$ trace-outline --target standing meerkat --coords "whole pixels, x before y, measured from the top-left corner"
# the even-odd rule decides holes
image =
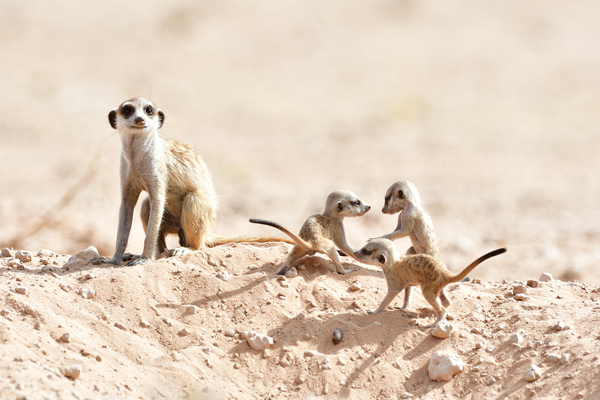
[[[384,206],[381,213],[392,215],[400,212],[398,222],[394,231],[381,237],[392,241],[409,235],[412,245],[407,251],[405,255],[426,254],[436,258],[440,257],[440,249],[432,220],[422,207],[420,196],[416,187],[411,181],[398,181],[391,185],[386,192]],[[412,286],[406,286],[403,309],[409,308],[411,300],[413,288]]]
[[[172,255],[183,255],[192,250],[234,242],[251,242],[284,241],[290,243],[290,239],[273,237],[258,237],[224,238],[214,235],[212,231],[216,218],[218,203],[210,172],[201,158],[194,151],[192,146],[161,138],[158,133],[164,122],[165,114],[147,99],[136,97],[124,102],[117,108],[110,111],[108,117],[111,127],[119,132],[122,143],[120,172],[121,182],[121,203],[115,253],[111,259],[103,262],[119,265],[123,259],[131,228],[134,208],[142,191],[146,191],[149,197],[143,201],[141,209],[141,219],[146,236],[142,255],[127,264],[132,265],[154,260],[157,254],[166,251],[166,235],[171,234],[178,234],[180,246],[172,251]],[[128,255],[125,259],[130,259],[134,256]]]
[[[372,207],[363,202],[353,193],[349,191],[342,190],[331,193],[327,199],[324,213],[310,216],[303,225],[298,236],[284,227],[274,222],[258,219],[250,219],[250,222],[272,226],[287,234],[296,243],[277,274],[284,275],[290,267],[293,262],[307,255],[312,255],[317,252],[326,254],[332,260],[336,267],[336,271],[341,274],[348,274],[352,270],[344,270],[336,246],[347,255],[354,256],[354,251],[347,242],[343,224],[344,217],[356,217],[363,216]]]
[[[488,253],[474,261],[461,272],[457,274],[452,274],[443,262],[429,255],[423,254],[410,255],[402,257],[393,243],[389,239],[378,238],[370,241],[361,249],[354,254],[358,260],[369,264],[378,266],[383,269],[388,287],[388,293],[375,311],[366,311],[371,315],[377,314],[384,310],[402,290],[409,286],[420,285],[424,297],[434,309],[437,315],[434,325],[439,323],[446,315],[446,310],[451,304],[443,290],[448,284],[460,282],[470,272],[481,263],[490,258],[506,252],[505,248],[498,249]]]

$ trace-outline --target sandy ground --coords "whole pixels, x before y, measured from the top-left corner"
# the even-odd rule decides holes
[[[0,1],[0,163],[0,247],[73,254],[93,244],[106,257],[114,251],[119,201],[118,163],[121,143],[108,124],[107,113],[130,96],[149,96],[167,114],[162,136],[193,144],[211,170],[221,203],[217,233],[226,236],[274,234],[272,229],[247,223],[250,217],[269,218],[297,231],[307,216],[322,211],[327,194],[336,189],[350,189],[374,207],[366,216],[345,222],[349,243],[355,247],[394,228],[397,218],[379,213],[387,187],[399,178],[414,181],[435,224],[445,261],[455,270],[489,250],[506,245],[508,253],[476,269],[471,276],[490,282],[536,279],[544,270],[563,280],[600,284],[600,157],[600,88],[599,7],[596,2],[514,1],[491,4],[472,1],[425,2],[405,1],[202,2],[77,2],[62,0],[50,3],[37,0],[26,2]],[[243,388],[230,362],[203,372],[212,389],[221,378],[229,393],[266,394],[279,384],[291,385],[291,377],[267,368],[270,357],[241,362],[240,376],[257,382]],[[99,282],[121,272],[145,285],[127,291],[148,290],[142,298],[164,295],[153,290],[162,281],[181,280],[193,268],[214,278],[212,268],[195,255],[180,276],[171,275],[173,268],[159,271],[165,260],[139,270],[95,270]],[[26,301],[41,302],[39,312],[65,319],[55,325],[83,324],[80,313],[89,313],[78,296],[55,289],[32,290]],[[368,356],[374,329],[347,349],[363,349],[363,358],[344,367],[343,377],[357,381],[336,389],[331,379],[330,391],[347,397],[352,384],[366,387]],[[343,302],[349,279],[368,279],[362,283],[380,291],[361,300],[375,306],[385,287],[374,269],[373,276],[311,278],[309,285],[321,283]],[[452,394],[497,392],[499,396],[524,395],[530,386],[514,381],[510,389],[479,389],[470,376],[444,386]],[[269,317],[254,316],[257,330],[283,329],[306,305],[297,303],[267,326]],[[399,326],[400,338],[423,348],[413,366],[421,374],[431,345]],[[277,245],[252,262],[271,274],[282,257],[283,247]],[[216,320],[207,316],[190,322],[196,335],[209,344]],[[396,381],[412,386],[405,391],[422,395],[430,383],[403,371]],[[24,283],[51,287],[48,275],[6,272],[0,279],[31,279]],[[340,304],[332,316],[365,329],[371,319],[351,314]],[[518,313],[544,341],[548,321],[532,324],[537,311],[525,308]],[[551,295],[550,290],[565,290],[580,301],[592,300],[574,286],[537,288],[534,296]],[[143,241],[143,229],[135,220],[128,250],[140,253]],[[231,266],[239,276],[226,285],[250,285],[249,265]],[[214,302],[207,282],[187,301]],[[110,307],[106,295],[118,285],[99,286],[99,298],[87,303]],[[399,388],[382,383],[379,389],[363,390],[356,398],[375,398],[386,387],[401,395]],[[231,297],[259,311],[259,301],[243,291]],[[79,300],[72,312],[58,313],[59,297]],[[113,349],[130,330],[107,335],[103,344]],[[476,292],[502,296],[507,287],[478,285]],[[99,396],[115,378],[106,371],[97,377]],[[156,335],[148,357],[159,357],[158,349],[171,357]],[[135,361],[135,356],[122,360],[115,355],[112,373]],[[26,342],[12,332],[14,345],[1,348],[6,355]],[[459,299],[466,286],[459,288],[454,312],[472,304]],[[322,387],[313,382],[298,393],[321,393]],[[317,332],[325,320],[308,318],[306,324]],[[15,304],[11,310],[14,324],[31,324],[14,315],[22,310]],[[259,370],[272,381],[248,377],[248,369]],[[127,384],[141,396],[150,395],[128,377]],[[92,346],[101,347],[87,329],[80,330]],[[18,295],[5,296],[14,283],[3,288],[7,308]],[[382,334],[387,354],[392,357],[391,337]],[[397,323],[398,310],[377,329]],[[567,312],[562,305],[555,309],[538,299],[549,312]],[[54,369],[66,361],[49,355]],[[403,252],[410,244],[405,239],[395,242]],[[51,341],[58,356],[65,357],[62,347]],[[327,332],[311,342],[315,346],[331,334]],[[172,390],[184,396],[182,385],[174,384]],[[78,275],[67,273],[59,279],[76,279]],[[571,387],[573,380],[564,380],[560,387]],[[577,334],[585,338],[592,325]],[[227,360],[232,354],[222,341]],[[510,385],[503,377],[497,385]]]

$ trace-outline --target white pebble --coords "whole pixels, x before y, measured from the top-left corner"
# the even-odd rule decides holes
[[[436,351],[431,358],[428,367],[428,374],[431,380],[440,381],[450,381],[452,377],[464,369],[464,364],[457,353],[447,353],[443,351]]]
[[[229,273],[225,271],[224,271],[217,273],[217,278],[223,281],[228,281],[230,277]]]
[[[61,370],[61,371],[64,376],[69,378],[74,381],[78,379],[82,371],[82,367],[81,366],[76,364],[72,364]]]
[[[552,275],[550,273],[544,272],[538,280],[542,282],[547,282],[554,281],[554,279]]]
[[[452,335],[454,328],[453,324],[449,322],[444,319],[433,328],[431,332],[432,336],[437,338],[444,339],[445,339]]]
[[[509,343],[517,344],[521,344],[523,342],[523,338],[520,334],[516,333],[512,335],[511,335],[508,340]]]
[[[485,343],[483,342],[478,342],[475,344],[475,348],[478,349],[480,349],[484,347]]]
[[[535,381],[541,377],[541,371],[538,366],[532,365],[525,371],[524,375],[524,379],[529,382]]]
[[[163,317],[163,322],[169,326],[172,326],[173,325],[170,319],[165,317],[164,319]]]
[[[560,360],[561,365],[564,365],[568,363],[570,358],[570,354],[565,354],[567,353],[563,354]]]
[[[235,336],[235,332],[233,330],[229,330],[224,333],[224,335],[227,337],[233,337]]]
[[[488,347],[487,345],[486,351],[490,353],[492,353],[495,349],[495,347],[491,345],[489,345]]]
[[[546,353],[545,360],[548,362],[556,362],[560,361],[561,357],[561,355],[556,353],[548,353],[547,355]]]
[[[263,350],[270,347],[274,346],[273,338],[269,336],[260,334],[256,332],[252,331],[246,334],[246,339],[251,348],[255,350]]]
[[[37,257],[52,257],[56,254],[55,253],[49,250],[42,249],[37,253]]]
[[[150,323],[149,322],[145,320],[141,320],[140,323],[141,326],[145,328],[146,328],[150,327]]]
[[[354,291],[358,291],[362,289],[362,287],[360,283],[358,282],[354,282],[349,288],[349,290]]]
[[[313,357],[317,355],[316,351],[311,350],[307,350],[304,352],[304,356],[307,357]]]
[[[85,249],[70,257],[66,264],[65,262],[64,268],[68,269],[71,268],[75,268],[83,266],[94,259],[101,258],[97,250],[94,246],[90,246]]]
[[[515,300],[522,301],[526,299],[528,297],[524,294],[516,294],[514,297]]]
[[[26,314],[30,315],[34,315],[35,313],[35,311],[33,307],[31,306],[27,306],[25,310]]]
[[[8,267],[14,269],[22,269],[25,267],[23,263],[19,260],[17,259],[13,259],[8,261]]]
[[[13,249],[11,248],[3,248],[1,252],[1,256],[4,257],[14,257],[15,255],[15,253]]]
[[[85,288],[80,289],[79,294],[85,299],[90,299],[94,298],[96,293],[95,290],[87,288],[83,287]]]
[[[565,329],[565,325],[563,321],[558,321],[556,325],[555,324],[555,329],[559,331],[561,331]]]
[[[65,333],[60,339],[61,341],[65,343],[69,343],[71,342],[70,338],[70,334],[69,333]]]
[[[289,279],[293,278],[297,276],[298,276],[298,272],[296,268],[295,267],[291,267],[286,273],[285,276]]]
[[[183,328],[182,330],[178,332],[178,335],[182,336],[186,336],[190,334],[192,332],[186,328]]]
[[[24,251],[17,251],[15,254],[15,258],[16,258],[22,262],[28,262],[32,260],[32,257],[30,252]]]
[[[191,305],[186,308],[188,314],[195,314],[199,311],[199,307],[192,305]]]

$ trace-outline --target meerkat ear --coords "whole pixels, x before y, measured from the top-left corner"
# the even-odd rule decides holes
[[[404,199],[405,198],[404,195],[403,190],[399,190],[398,192],[398,196],[400,199]]]
[[[157,115],[158,113],[158,118],[159,124],[158,128],[159,130],[162,126],[164,122],[165,116],[163,112],[159,109]]]
[[[380,263],[385,264],[386,260],[386,257],[382,254],[381,253],[378,259]]]
[[[117,123],[116,125],[117,119],[117,109],[114,109],[110,111],[108,115],[108,119],[110,124],[113,129],[117,129]]]
[[[341,202],[338,202],[337,204],[337,208],[338,212],[341,212],[343,210],[343,206]]]

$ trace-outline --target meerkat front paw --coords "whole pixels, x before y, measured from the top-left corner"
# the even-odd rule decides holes
[[[145,258],[139,257],[127,263],[126,266],[134,266],[143,264],[147,263],[152,260]]]
[[[188,254],[192,252],[191,251],[189,248],[183,247],[179,247],[174,249],[173,250],[171,256],[175,257],[176,256],[183,256]]]

